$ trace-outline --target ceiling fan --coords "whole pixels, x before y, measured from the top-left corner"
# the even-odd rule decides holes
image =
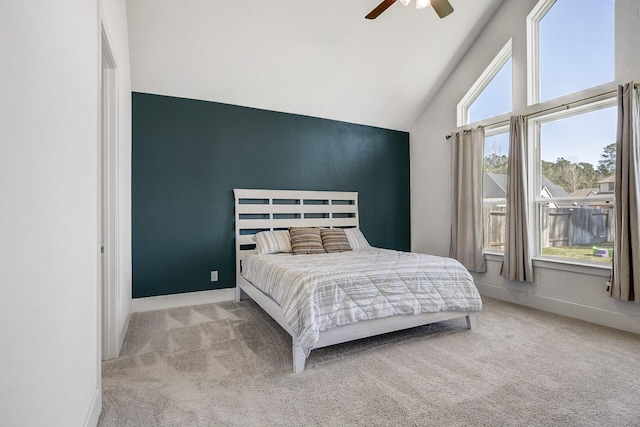
[[[441,19],[453,12],[454,10],[448,0],[416,0],[416,9],[422,9],[431,5]],[[365,18],[368,19],[375,19],[388,8],[398,0],[383,0],[380,4],[369,13]],[[411,0],[399,0],[403,5],[407,6]]]

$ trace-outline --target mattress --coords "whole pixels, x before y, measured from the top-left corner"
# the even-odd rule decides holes
[[[375,248],[371,249],[313,255],[274,254],[249,256],[243,261],[242,276],[279,304],[286,320],[294,334],[294,338],[303,348],[307,356],[318,340],[320,332],[361,321],[400,315],[412,315],[445,311],[474,312],[482,309],[482,301],[469,272],[455,259]]]

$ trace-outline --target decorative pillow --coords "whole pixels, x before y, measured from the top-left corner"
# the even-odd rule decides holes
[[[353,250],[362,249],[367,249],[371,248],[371,246],[366,239],[363,234],[359,229],[354,228],[344,229],[347,238],[350,245]]]
[[[350,251],[352,250],[344,230],[339,228],[333,228],[329,229],[321,228],[320,232],[322,243],[322,245],[327,253]]]
[[[285,230],[279,230],[275,231],[265,231],[257,233],[254,237],[254,241],[256,242],[256,247],[258,254],[288,253],[292,253],[292,247],[291,247],[289,231]]]
[[[325,253],[320,234],[320,230],[318,228],[306,227],[290,227],[289,231],[292,250],[294,255],[299,254],[318,254]]]

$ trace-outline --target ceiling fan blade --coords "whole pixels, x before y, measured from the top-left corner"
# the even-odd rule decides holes
[[[448,0],[431,0],[431,5],[441,19],[445,17],[454,11],[453,7],[451,5]]]
[[[367,19],[374,19],[376,18],[383,12],[398,0],[384,0],[367,15],[364,17]]]

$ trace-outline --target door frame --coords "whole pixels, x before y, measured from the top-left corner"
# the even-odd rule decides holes
[[[100,211],[100,231],[101,273],[100,277],[101,311],[101,354],[103,360],[118,357],[122,343],[119,334],[118,320],[120,316],[118,304],[119,296],[119,267],[118,184],[119,171],[118,164],[118,133],[119,129],[118,118],[118,68],[103,24],[101,30],[101,129],[99,145],[100,171],[99,195]]]

